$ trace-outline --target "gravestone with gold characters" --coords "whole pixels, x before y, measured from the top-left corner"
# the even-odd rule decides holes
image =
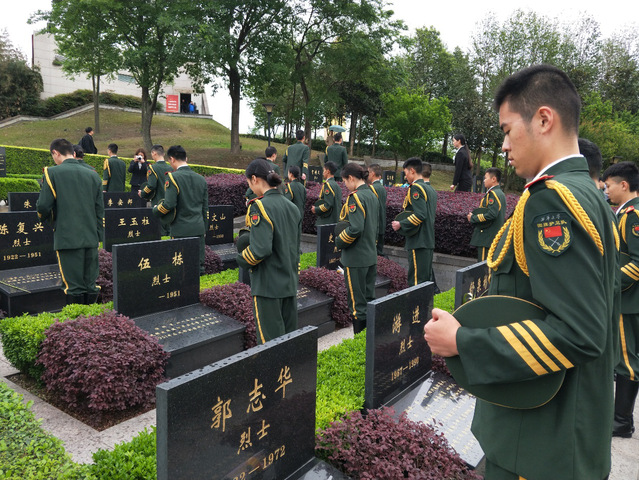
[[[103,192],[104,209],[117,208],[142,208],[147,206],[147,201],[139,196],[137,192]]]
[[[23,211],[36,211],[36,203],[39,196],[39,192],[8,192],[8,206],[10,212]]]
[[[53,249],[53,231],[50,225],[40,220],[35,211],[16,212],[0,213],[0,308],[10,316],[20,315],[24,313],[39,313],[45,311],[59,311],[66,303],[56,255]]]
[[[307,179],[308,181],[313,182],[322,183],[323,181],[323,168],[320,166],[314,165],[310,165],[308,171],[309,169],[309,175]]]
[[[201,369],[158,385],[156,390],[157,408],[157,480],[189,480],[202,478],[213,479],[243,480],[288,479],[341,480],[347,478],[337,470],[314,457],[317,359],[317,330],[312,327],[305,327]]]
[[[142,208],[121,208],[105,209],[104,226],[104,239],[103,244],[105,250],[111,252],[113,245],[118,244],[153,241],[160,240],[161,236],[161,229],[159,219],[152,215],[152,209],[147,207]]]
[[[482,261],[461,269],[457,270],[455,284],[455,309],[459,308],[462,304],[486,294],[490,283],[490,274],[486,261]]]
[[[114,310],[129,317],[141,328],[157,339],[170,356],[166,370],[167,377],[176,377],[242,351],[244,326],[235,320],[199,303],[199,238],[187,238],[149,242],[113,245]]]
[[[206,234],[205,244],[209,245],[233,245],[233,205],[209,205],[209,225]]]

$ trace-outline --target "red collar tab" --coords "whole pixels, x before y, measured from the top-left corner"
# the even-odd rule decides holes
[[[525,185],[525,190],[534,184],[535,184],[543,180],[543,181],[548,180],[554,178],[554,175],[544,175],[532,181]]]

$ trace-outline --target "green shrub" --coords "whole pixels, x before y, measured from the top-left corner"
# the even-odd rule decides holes
[[[97,315],[103,311],[113,309],[113,303],[108,304],[80,305],[68,305],[60,312],[55,314],[46,312],[33,316],[26,314],[22,316],[6,318],[0,321],[0,337],[2,341],[5,357],[15,368],[37,380],[41,377],[43,370],[42,366],[35,363],[41,344],[45,337],[44,332],[54,323],[56,318],[64,320],[82,315]]]
[[[112,451],[102,449],[93,454],[94,464],[89,467],[96,479],[121,480],[153,480],[157,477],[156,456],[156,428],[151,426],[151,431],[145,430],[141,432],[129,442],[124,442],[115,446]]]
[[[200,277],[200,291],[208,289],[214,286],[230,284],[235,283],[239,281],[239,271],[236,267],[235,269],[228,269],[223,271],[216,274],[206,275]]]
[[[428,151],[423,154],[422,159],[424,162],[431,163],[441,163],[446,164],[453,165],[453,159],[445,155],[440,152]]]
[[[5,177],[0,179],[0,200],[7,200],[9,192],[40,192],[40,183],[36,179],[26,178]]]
[[[446,291],[434,296],[434,308],[438,308],[446,311],[452,313],[454,309],[455,295],[455,289],[453,288],[447,291]]]
[[[0,382],[0,478],[20,480],[24,479],[39,480],[62,479],[70,480],[75,479],[87,479],[92,478],[87,467],[75,464],[64,450],[62,441],[44,431],[30,409],[31,403],[23,404],[21,395],[14,392],[5,384]]]

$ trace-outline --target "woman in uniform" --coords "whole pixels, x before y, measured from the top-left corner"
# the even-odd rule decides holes
[[[282,180],[265,159],[257,158],[249,164],[246,171],[249,186],[258,197],[249,202],[246,218],[246,226],[249,230],[249,244],[237,256],[237,264],[249,270],[257,339],[260,344],[297,329],[297,300],[300,230],[301,219],[297,207],[283,196],[278,188]]]
[[[366,316],[367,302],[375,299],[376,266],[377,262],[376,242],[379,213],[379,203],[374,191],[365,183],[369,172],[356,163],[350,162],[342,170],[342,177],[343,181],[350,192],[340,214],[340,222],[346,226],[340,233],[336,232],[335,242],[337,247],[342,249],[341,262],[345,270],[344,274],[347,291],[347,297],[352,318],[354,333],[362,331],[366,326]]]

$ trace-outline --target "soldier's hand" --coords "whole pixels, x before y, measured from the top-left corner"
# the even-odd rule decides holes
[[[315,213],[315,206],[313,206],[315,205],[311,206],[311,211],[314,215]]]
[[[392,229],[395,231],[398,231],[400,228],[400,223],[397,221],[393,221],[391,225],[392,225]]]
[[[469,220],[470,222],[472,215],[472,213],[469,212],[467,215],[468,222]]]
[[[431,318],[424,328],[424,337],[433,353],[446,357],[458,355],[456,340],[456,335],[457,331],[461,326],[454,316],[443,310],[434,308],[432,311],[433,318]]]

